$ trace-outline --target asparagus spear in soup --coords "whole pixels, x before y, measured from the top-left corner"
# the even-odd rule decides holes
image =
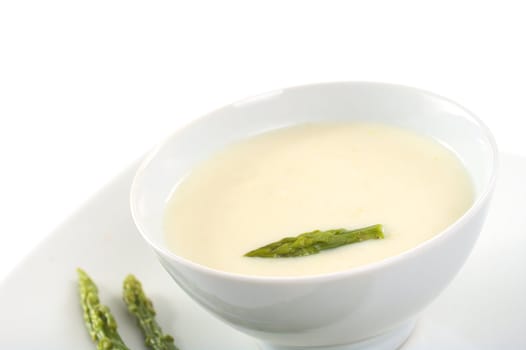
[[[372,239],[382,239],[384,238],[382,225],[375,225],[353,230],[341,229],[337,229],[322,231],[318,230],[301,234],[295,237],[287,237],[251,251],[244,255],[250,257],[277,258],[275,257],[294,257],[305,256],[315,254],[323,250],[336,248],[345,245]]]

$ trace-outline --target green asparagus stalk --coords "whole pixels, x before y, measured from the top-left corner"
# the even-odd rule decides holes
[[[128,275],[124,281],[123,286],[123,297],[124,301],[127,305],[129,312],[135,316],[145,338],[145,345],[152,350],[178,350],[174,343],[173,337],[163,333],[155,318],[156,313],[153,307],[151,300],[147,298],[143,290],[140,282],[132,275]]]
[[[83,316],[90,335],[93,340],[97,345],[97,350],[129,350],[129,348],[125,345],[118,332],[116,322],[108,307],[100,304],[97,287],[85,271],[77,268],[80,298],[83,311]]]
[[[287,237],[251,251],[244,255],[250,257],[277,258],[278,257],[295,257],[311,255],[318,253],[322,250],[331,249],[350,244],[372,239],[382,239],[384,238],[382,225],[375,225],[367,227],[353,230],[341,229],[337,229],[322,231],[318,230],[301,234],[295,237]]]

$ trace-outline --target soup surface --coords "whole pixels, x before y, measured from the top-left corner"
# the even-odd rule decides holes
[[[178,184],[167,204],[164,223],[166,240],[169,248],[177,254],[198,263],[219,270],[252,275],[291,276],[318,274],[342,270],[384,259],[412,248],[436,235],[455,221],[471,206],[474,196],[473,187],[469,176],[463,165],[454,153],[435,140],[406,130],[381,124],[361,123],[322,123],[300,125],[264,133],[233,144],[218,152],[198,166]],[[374,224],[384,224],[385,240],[372,240],[324,251],[311,256],[288,258],[252,258],[242,256],[251,250],[283,238],[318,229],[357,228]]]

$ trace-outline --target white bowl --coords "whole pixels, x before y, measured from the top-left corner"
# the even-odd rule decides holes
[[[196,302],[234,328],[258,338],[263,349],[362,349],[366,347],[377,349],[392,349],[400,345],[411,332],[416,315],[446,287],[466,260],[481,230],[495,182],[497,162],[497,149],[491,133],[474,115],[454,102],[418,89],[378,83],[342,82],[294,87],[252,97],[219,109],[199,119],[167,139],[150,154],[139,169],[131,189],[131,209],[136,225],[144,238],[157,254],[161,263],[174,279]],[[477,196],[472,206],[461,218],[435,237],[406,252],[378,262],[344,271],[312,276],[294,277],[262,277],[236,274],[215,270],[185,259],[168,250],[163,235],[163,216],[166,203],[176,184],[196,165],[227,144],[266,131],[305,122],[357,120],[374,121],[399,126],[436,138],[453,149],[462,160],[472,177]]]

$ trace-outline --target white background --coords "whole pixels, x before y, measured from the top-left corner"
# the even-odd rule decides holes
[[[322,81],[361,80],[392,82],[424,88],[456,100],[479,115],[494,132],[502,150],[526,155],[525,123],[526,109],[526,13],[520,6],[522,2],[446,1],[250,1],[74,1],[49,1],[2,0],[0,7],[0,280],[55,227],[107,182],[156,143],[180,126],[210,110],[248,95],[288,86]]]

